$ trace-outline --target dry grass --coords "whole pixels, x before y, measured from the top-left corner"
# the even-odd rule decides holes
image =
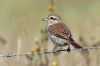
[[[7,41],[7,44],[3,45],[0,43],[1,48],[0,46],[1,53],[7,53],[11,51],[12,52],[17,52],[17,50],[18,38],[21,37],[22,39],[22,45],[21,52],[25,52],[30,51],[31,48],[33,47],[37,47],[35,43],[34,45],[34,37],[38,37],[39,40],[41,36],[40,31],[40,29],[46,25],[46,23],[42,22],[42,20],[41,19],[47,15],[49,11],[48,12],[47,7],[49,0],[0,0],[0,35],[4,37]],[[100,1],[98,0],[55,0],[55,3],[57,7],[56,12],[56,13],[60,15],[68,26],[71,31],[74,38],[77,42],[79,36],[82,35],[87,42],[88,42],[88,46],[91,46],[97,42],[99,42],[100,36],[99,37],[100,31]],[[52,55],[47,55],[48,58],[44,60],[43,58],[46,56],[42,55],[42,59],[43,61],[47,60],[49,63],[49,65],[47,66],[51,66],[51,61],[56,60],[59,64],[57,65],[62,66],[100,66],[99,59],[99,54],[100,50],[99,49],[97,50],[90,50],[89,53],[88,58],[89,56],[89,64],[87,64],[86,58],[84,58],[80,52],[81,51],[76,51],[69,53],[62,53],[56,57]],[[16,60],[16,58],[0,58],[0,66],[30,66],[28,65],[29,61],[26,57],[21,57],[21,60],[19,61]],[[39,60],[38,62],[39,56],[35,55],[35,57],[33,61],[32,62],[33,64],[31,65],[36,66],[35,63],[39,64],[41,61]],[[48,48],[51,48],[52,46],[51,42],[49,42],[48,45],[49,45]],[[38,64],[37,66],[39,66]]]

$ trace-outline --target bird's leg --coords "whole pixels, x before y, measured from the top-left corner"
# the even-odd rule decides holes
[[[58,47],[59,46],[53,46],[55,47],[51,50],[54,52],[55,54],[55,52]]]
[[[70,46],[70,44],[68,44],[67,52],[70,52],[71,51]]]
[[[52,51],[53,51],[54,56],[55,55],[59,54],[60,53],[56,50],[60,50],[61,48],[62,47],[55,46]],[[56,51],[57,51],[57,52],[56,53]]]

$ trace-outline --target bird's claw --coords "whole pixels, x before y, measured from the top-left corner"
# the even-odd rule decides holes
[[[70,47],[68,47],[67,52],[70,52],[71,51]]]
[[[47,52],[47,48],[44,49],[45,53],[44,51],[45,55]]]
[[[57,52],[53,49],[52,52],[55,56]]]

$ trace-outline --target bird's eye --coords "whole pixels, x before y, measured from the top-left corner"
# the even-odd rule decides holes
[[[54,17],[50,17],[50,19],[55,20],[55,18]]]
[[[55,19],[52,17],[50,17],[50,19]]]

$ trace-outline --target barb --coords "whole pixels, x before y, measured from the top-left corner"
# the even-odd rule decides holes
[[[67,53],[67,49],[62,49],[60,50],[56,50],[54,51],[50,50],[46,50],[38,52],[30,53],[31,52],[25,53],[17,54],[19,53],[13,54],[8,54],[10,53],[6,54],[0,54],[0,57],[11,57],[22,56],[29,55],[42,54],[48,54],[52,53],[50,54],[58,52],[62,52],[66,51]],[[94,49],[100,49],[100,46],[96,47],[86,47],[78,49],[71,49],[71,51],[78,50],[82,50],[89,49],[87,50]]]

